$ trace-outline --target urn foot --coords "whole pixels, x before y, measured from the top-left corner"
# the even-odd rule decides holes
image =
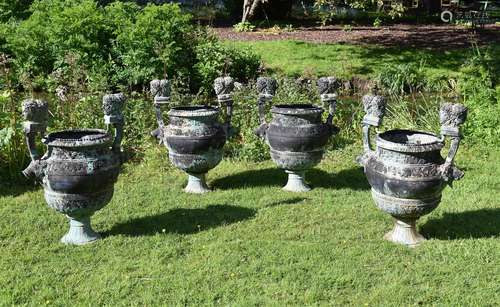
[[[422,235],[417,232],[416,225],[416,219],[410,220],[405,220],[395,219],[395,224],[393,229],[384,236],[384,239],[399,244],[407,245],[409,247],[416,247],[421,243],[426,240]]]
[[[68,232],[62,237],[61,242],[65,244],[76,245],[82,245],[86,244],[91,243],[99,239],[100,239],[100,235],[94,231],[91,227],[90,222],[90,217],[82,217],[80,218],[68,217],[70,220],[70,228]]]
[[[288,179],[287,183],[283,188],[283,190],[287,191],[296,192],[306,192],[311,190],[311,189],[305,182],[305,171],[288,171],[287,169],[286,173],[288,173]]]
[[[201,174],[196,174],[188,173],[188,181],[187,185],[184,190],[185,192],[190,193],[194,193],[199,194],[206,193],[211,191],[208,186],[207,186],[205,177],[205,173]]]

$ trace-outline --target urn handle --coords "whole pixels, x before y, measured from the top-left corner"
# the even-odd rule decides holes
[[[160,80],[156,79],[150,82],[150,92],[154,99],[154,104],[155,110],[158,126],[158,128],[151,132],[151,135],[159,140],[160,144],[163,142],[163,138],[164,124],[162,113],[162,106],[170,103],[171,88],[171,84],[169,80],[165,79]]]
[[[23,101],[22,108],[22,112],[24,119],[23,128],[28,149],[30,153],[31,163],[22,173],[28,178],[33,177],[38,178],[40,181],[44,175],[44,171],[46,164],[44,159],[38,152],[36,146],[36,137],[39,133],[42,139],[46,132],[48,116],[48,104],[46,101],[37,99],[27,99]]]
[[[336,108],[337,102],[337,96],[336,92],[337,92],[339,88],[339,84],[338,80],[334,77],[323,77],[318,80],[318,87],[322,104],[324,106],[328,106],[328,116],[326,122],[326,124],[330,127],[332,135],[336,134],[341,130],[333,124],[333,119]]]
[[[223,126],[224,131],[227,139],[231,136],[231,123],[233,111],[233,103],[232,92],[234,89],[234,81],[232,77],[227,76],[225,77],[219,77],[214,80],[214,89],[216,93],[218,102],[221,107],[225,105],[226,109],[226,119]]]
[[[257,80],[257,89],[259,93],[258,100],[258,106],[259,118],[260,126],[255,130],[255,134],[261,138],[265,138],[266,132],[268,125],[265,118],[265,107],[267,101],[272,101],[278,87],[277,81],[273,78],[269,77],[259,77]]]
[[[109,131],[111,124],[115,130],[115,136],[114,141],[112,145],[112,149],[116,154],[121,154],[121,144],[123,137],[124,122],[124,117],[122,112],[126,99],[125,95],[122,93],[118,93],[114,94],[110,94],[104,95],[103,100],[103,104],[104,118],[108,131]]]
[[[451,140],[451,143],[449,151],[444,163],[441,166],[441,176],[446,181],[460,180],[465,173],[454,165],[454,159],[458,151],[460,142],[462,137],[460,131],[460,126],[466,121],[468,109],[464,105],[457,103],[456,104],[450,103],[444,103],[440,109],[440,113],[441,135],[444,137],[448,136]]]
[[[365,114],[362,121],[363,146],[364,152],[362,155],[357,158],[358,163],[363,166],[364,166],[369,157],[374,153],[371,147],[370,130],[372,126],[377,127],[381,125],[383,118],[385,114],[386,102],[385,98],[383,96],[377,95],[368,94],[368,95],[363,96],[362,100]]]

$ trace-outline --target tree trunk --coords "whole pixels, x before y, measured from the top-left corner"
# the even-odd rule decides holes
[[[245,0],[243,7],[243,11],[242,22],[245,22],[255,16],[257,9],[261,3],[265,3],[269,1],[267,0]]]

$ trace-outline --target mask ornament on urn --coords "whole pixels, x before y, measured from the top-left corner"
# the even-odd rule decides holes
[[[441,136],[426,132],[403,130],[392,130],[377,134],[375,145],[376,149],[372,151],[370,143],[370,127],[379,127],[385,112],[385,98],[375,95],[367,95],[362,98],[366,115],[363,119],[363,139],[364,153],[358,158],[358,162],[362,165],[370,185],[372,196],[378,208],[394,217],[395,221],[394,227],[384,238],[395,243],[414,247],[426,239],[416,231],[416,220],[432,211],[440,204],[442,191],[446,184],[463,177],[463,172],[453,165],[453,161],[458,149],[461,138],[459,127],[466,120],[467,110],[462,104],[445,104],[440,107]],[[451,137],[451,146],[447,156],[444,160],[440,153],[445,144],[445,137]]]
[[[155,105],[159,128],[157,133],[153,132],[167,147],[170,161],[177,167],[188,174],[188,182],[184,191],[190,193],[205,193],[210,191],[205,179],[206,173],[218,165],[222,159],[223,153],[223,147],[229,135],[233,104],[231,93],[234,87],[234,80],[230,77],[223,77],[215,79],[214,86],[219,104],[226,106],[226,120],[223,124],[219,122],[220,108],[202,105],[174,107],[168,111],[169,123],[166,127],[162,119],[161,106],[169,101],[170,89],[169,80],[152,80],[151,85],[151,92],[155,97]]]
[[[317,165],[322,159],[328,139],[340,130],[332,124],[336,101],[337,80],[333,77],[321,78],[318,82],[322,103],[329,105],[329,116],[324,124],[322,120],[323,108],[310,104],[290,104],[276,105],[271,108],[272,118],[271,123],[266,123],[265,114],[265,105],[267,101],[271,101],[277,89],[277,83],[273,78],[262,77],[257,79],[257,88],[259,92],[258,102],[260,125],[254,132],[269,145],[272,159],[277,165],[288,173],[288,180],[283,190],[295,192],[305,192],[311,189],[305,182],[305,171]]]
[[[123,94],[104,95],[103,102],[103,108],[105,115],[105,122],[108,127],[108,131],[99,129],[82,129],[54,132],[44,136],[47,124],[48,107],[46,101],[29,99],[23,102],[24,130],[28,147],[32,161],[22,173],[29,178],[34,178],[42,184],[46,201],[49,206],[55,210],[66,215],[70,222],[70,229],[61,239],[61,243],[80,245],[92,242],[100,238],[99,234],[92,229],[90,223],[90,218],[94,213],[109,203],[113,196],[114,188],[122,162],[121,143],[123,132],[124,120],[122,110],[125,99]],[[39,133],[43,137],[42,141],[47,147],[47,152],[41,157],[37,152],[35,140]],[[114,127],[115,131],[114,137],[109,133],[110,125]]]

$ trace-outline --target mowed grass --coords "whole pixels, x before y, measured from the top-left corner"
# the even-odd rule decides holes
[[[462,147],[457,162],[466,172],[466,177],[445,190],[441,206],[418,222],[419,230],[430,239],[414,250],[384,241],[381,236],[393,226],[391,218],[374,207],[363,171],[352,161],[361,150],[359,144],[331,151],[320,165],[308,173],[308,180],[316,188],[308,193],[293,194],[281,191],[286,175],[271,162],[253,163],[224,161],[207,176],[214,191],[207,195],[189,195],[182,192],[187,176],[169,165],[163,148],[149,149],[141,164],[127,164],[119,178],[112,202],[93,217],[93,228],[104,236],[102,240],[86,246],[64,246],[58,242],[68,227],[65,217],[46,207],[42,189],[2,188],[0,202],[0,302],[4,305],[186,305],[296,305],[337,304],[389,306],[431,304],[454,306],[494,306],[500,302],[500,158],[497,150]]]
[[[372,78],[389,65],[414,63],[423,67],[427,78],[455,78],[460,67],[473,53],[472,49],[432,50],[415,48],[383,47],[371,45],[366,46],[326,43],[312,43],[290,40],[280,40],[278,41],[226,41],[226,44],[240,48],[253,50],[262,57],[264,64],[271,72],[292,77],[315,75],[313,76],[333,75],[345,78],[356,76],[363,78]],[[491,43],[489,52],[496,60],[500,54],[500,44]]]

